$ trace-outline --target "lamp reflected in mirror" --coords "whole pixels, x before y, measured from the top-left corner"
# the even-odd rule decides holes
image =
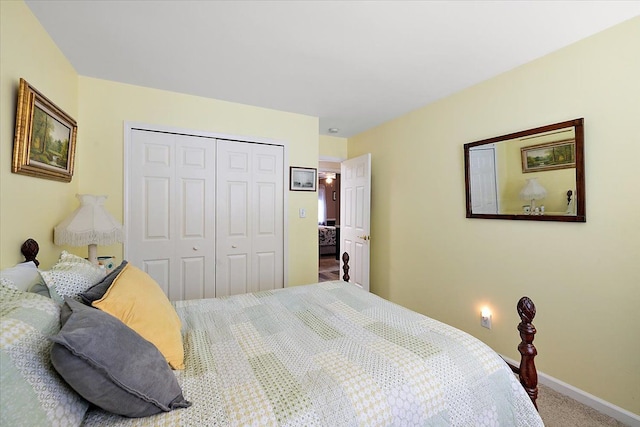
[[[528,178],[526,185],[522,189],[519,194],[520,199],[527,201],[530,201],[529,209],[524,209],[524,214],[537,214],[544,213],[544,206],[540,207],[536,207],[536,201],[544,199],[547,195],[547,190],[543,186],[538,183],[537,178]]]

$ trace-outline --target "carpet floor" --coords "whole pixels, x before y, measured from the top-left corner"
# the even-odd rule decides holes
[[[541,417],[546,427],[596,427],[607,426],[624,427],[625,425],[617,420],[599,412],[594,409],[576,401],[543,385],[539,385],[539,391],[537,403]]]

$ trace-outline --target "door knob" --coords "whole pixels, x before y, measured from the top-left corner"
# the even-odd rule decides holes
[[[358,238],[359,238],[366,241],[366,240],[370,240],[370,236],[366,235],[362,236],[358,236]]]
[[[200,249],[196,246],[194,246],[193,249],[194,251],[198,251]]]
[[[233,249],[237,248],[237,246],[233,245],[232,246]]]

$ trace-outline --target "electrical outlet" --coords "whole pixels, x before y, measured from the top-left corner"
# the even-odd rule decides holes
[[[481,315],[481,326],[487,328],[487,329],[491,329],[492,317],[490,313],[483,312]]]

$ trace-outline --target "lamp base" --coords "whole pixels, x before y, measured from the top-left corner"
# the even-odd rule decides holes
[[[92,263],[97,265],[98,264],[97,253],[97,244],[92,244],[88,245],[88,260]]]

